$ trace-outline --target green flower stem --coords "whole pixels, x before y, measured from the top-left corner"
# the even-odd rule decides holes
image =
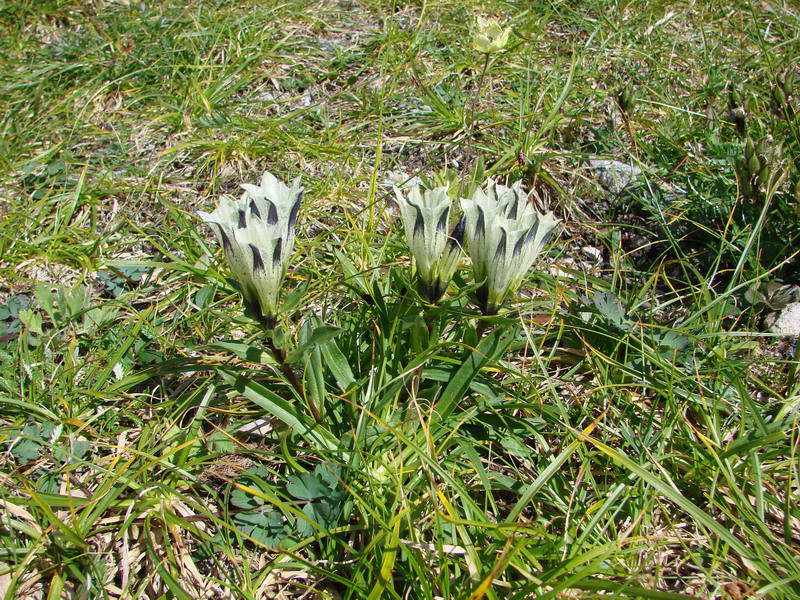
[[[788,395],[792,395],[794,393],[794,389],[795,383],[797,379],[798,365],[800,360],[800,341],[795,348],[792,364],[791,371],[790,371],[786,390]]]
[[[484,61],[481,74],[478,83],[476,91],[471,100],[470,104],[468,129],[466,139],[467,145],[471,140],[475,126],[475,120],[476,104],[482,90],[484,80],[489,66],[490,58],[490,54],[486,53],[484,56]]]
[[[425,307],[423,309],[423,317],[429,336],[433,336],[433,331],[436,318],[432,311]]]
[[[634,134],[633,128],[630,120],[628,115],[623,111],[622,114],[623,121],[626,127],[629,138],[633,146],[634,154],[635,157],[639,158],[640,155],[636,136]]]
[[[274,329],[265,329],[266,344],[278,364],[280,371],[307,405],[310,412],[317,423],[322,423],[322,416],[319,410],[314,404],[310,398],[306,396],[305,391],[301,383],[298,379],[292,367],[286,361],[286,356],[282,349],[278,348],[275,343],[274,336]]]
[[[477,343],[479,343],[483,337],[489,326],[489,322],[485,319],[479,319],[476,329]]]

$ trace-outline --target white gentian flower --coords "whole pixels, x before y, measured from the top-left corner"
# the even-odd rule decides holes
[[[419,186],[413,186],[406,196],[400,188],[394,187],[409,247],[416,263],[417,273],[425,294],[431,303],[437,302],[445,292],[460,261],[463,241],[465,223],[463,218],[448,235],[448,225],[452,201],[447,192],[449,187],[443,186],[430,190],[421,191]]]
[[[507,45],[509,39],[511,28],[502,28],[498,21],[494,19],[485,19],[479,16],[477,19],[477,25],[473,40],[473,46],[478,52],[488,54],[500,51]]]
[[[234,274],[239,283],[247,306],[257,314],[268,327],[274,327],[280,288],[288,262],[292,255],[295,236],[295,225],[303,192],[300,186],[300,177],[295,178],[290,189],[270,173],[265,171],[260,186],[243,184],[245,192],[238,201],[224,196],[213,213],[198,212],[199,216],[213,228]]]
[[[557,222],[552,213],[541,214],[533,208],[519,181],[509,188],[489,179],[484,189],[478,188],[470,199],[462,199],[461,204],[467,220],[466,233],[468,253],[472,261],[475,282],[483,282],[477,293],[484,314],[495,314],[507,295],[516,291],[527,272],[555,230]]]

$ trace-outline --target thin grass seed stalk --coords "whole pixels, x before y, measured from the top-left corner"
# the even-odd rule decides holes
[[[415,261],[418,276],[423,293],[431,303],[436,303],[444,294],[461,259],[464,231],[464,218],[460,220],[452,231],[448,234],[449,222],[452,204],[447,185],[423,191],[417,186],[413,186],[406,196],[398,187],[394,188],[408,244]]]
[[[218,207],[212,213],[198,212],[202,220],[212,226],[239,285],[247,307],[269,327],[274,326],[278,312],[279,293],[289,260],[292,256],[295,237],[295,225],[303,193],[298,176],[289,188],[269,172],[265,172],[260,185],[242,184],[245,192],[238,201],[228,197],[221,198]]]
[[[551,212],[542,215],[529,203],[528,194],[522,191],[521,182],[517,182],[510,188],[496,183],[489,178],[485,188],[477,188],[470,199],[462,198],[461,203],[466,219],[466,236],[468,253],[472,261],[474,280],[483,284],[477,290],[478,301],[484,314],[495,314],[507,296],[516,291],[525,275],[555,231],[558,222]]]

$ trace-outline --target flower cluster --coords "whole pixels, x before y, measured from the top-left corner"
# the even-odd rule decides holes
[[[444,293],[459,263],[464,239],[472,262],[474,279],[479,285],[477,293],[479,303],[485,314],[495,314],[507,295],[514,292],[556,228],[557,222],[552,213],[542,214],[535,210],[518,182],[510,188],[496,183],[490,179],[484,189],[478,188],[470,198],[460,199],[464,215],[448,235],[448,223],[451,211],[451,202],[446,186],[424,191],[414,185],[406,197],[399,189],[395,189],[408,244],[415,261],[418,278],[430,303],[436,303]]]
[[[249,309],[268,327],[274,326],[278,310],[279,291],[294,245],[296,221],[303,193],[298,176],[289,188],[267,171],[263,176],[260,186],[243,184],[245,192],[239,200],[223,197],[216,210],[211,213],[200,212],[199,216],[213,228],[223,249]]]
[[[519,181],[509,188],[490,179],[484,188],[477,188],[471,198],[462,198],[460,202],[463,214],[451,229],[452,200],[446,185],[425,191],[414,185],[406,194],[395,186],[395,192],[408,244],[415,263],[421,290],[430,303],[437,303],[445,292],[462,258],[462,250],[465,245],[471,259],[479,304],[485,314],[495,314],[508,295],[514,292],[556,228],[557,222],[552,213],[542,214],[533,208]],[[243,184],[245,192],[240,199],[222,198],[217,209],[210,213],[199,212],[199,216],[213,228],[239,285],[247,307],[268,328],[274,327],[278,313],[279,292],[294,245],[296,222],[303,193],[298,176],[289,188],[268,172],[262,176],[261,186]]]
[[[552,213],[541,214],[533,208],[526,193],[522,191],[521,182],[517,182],[510,188],[496,183],[490,179],[484,189],[478,188],[470,199],[462,199],[461,204],[467,220],[466,235],[475,281],[482,283],[477,292],[479,302],[485,314],[495,314],[507,295],[516,291],[525,275],[555,230],[557,222]]]

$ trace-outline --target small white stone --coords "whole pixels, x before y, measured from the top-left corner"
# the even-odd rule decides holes
[[[586,246],[581,249],[582,253],[593,260],[598,264],[602,263],[603,259],[601,250],[595,247],[591,246]]]
[[[800,336],[800,302],[796,302],[786,306],[778,315],[771,327],[771,331],[776,334],[783,336]]]
[[[549,267],[550,274],[554,277],[562,277],[572,279],[578,275],[576,275],[567,271],[581,272],[581,270],[576,260],[572,258],[563,258]]]
[[[411,176],[404,172],[400,170],[388,172],[385,179],[382,183],[389,188],[396,186],[403,190],[409,190],[416,186],[421,186],[423,183],[419,176]]]
[[[263,436],[269,433],[274,429],[270,421],[266,419],[258,419],[240,427],[237,431],[237,433],[241,433],[253,436]]]

